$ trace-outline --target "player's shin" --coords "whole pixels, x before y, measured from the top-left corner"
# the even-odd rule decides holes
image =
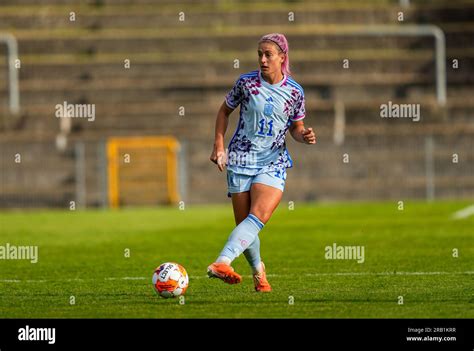
[[[244,252],[244,254],[246,258],[252,269],[252,273],[258,273],[261,269],[260,245],[260,240],[258,234],[255,239]]]
[[[250,246],[255,240],[258,236],[258,234],[264,225],[255,215],[249,214],[247,218],[234,228],[228,239],[228,240],[220,254],[218,260],[222,261],[222,257],[226,257],[230,260],[229,264]]]

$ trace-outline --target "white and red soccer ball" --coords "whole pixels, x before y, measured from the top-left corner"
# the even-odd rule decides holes
[[[152,282],[155,290],[158,295],[165,298],[177,297],[185,294],[187,288],[189,284],[189,278],[187,273],[185,269],[180,265],[176,263],[168,262],[162,264],[158,267],[155,270],[152,278]]]

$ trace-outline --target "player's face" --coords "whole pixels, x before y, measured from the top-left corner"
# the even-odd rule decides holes
[[[281,67],[284,60],[284,53],[281,52],[277,46],[277,45],[271,42],[263,42],[259,44],[258,50],[259,64],[262,74],[267,75],[273,74],[281,72]]]

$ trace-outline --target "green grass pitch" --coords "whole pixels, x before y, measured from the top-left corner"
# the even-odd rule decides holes
[[[38,245],[40,259],[34,264],[24,260],[0,260],[0,314],[2,318],[210,318],[218,317],[347,318],[474,318],[474,216],[457,220],[450,218],[454,212],[471,204],[467,201],[426,203],[422,202],[405,202],[402,212],[395,201],[390,203],[310,204],[296,204],[292,211],[282,204],[261,233],[262,254],[274,292],[260,295],[254,291],[249,267],[243,255],[235,261],[234,268],[244,276],[242,284],[230,286],[218,280],[205,278],[206,268],[216,257],[234,226],[231,206],[190,206],[183,210],[173,208],[71,211],[8,211],[0,213],[0,245]],[[151,279],[154,268],[167,260],[183,264],[190,276],[190,285],[184,300],[159,298],[152,289]],[[365,261],[359,264],[354,260],[325,260],[325,246],[338,245],[364,245]],[[458,257],[453,257],[453,248],[458,250]],[[130,249],[130,258],[124,254]]]

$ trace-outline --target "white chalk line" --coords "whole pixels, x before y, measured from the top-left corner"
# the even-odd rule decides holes
[[[453,213],[451,217],[454,219],[464,219],[474,215],[474,205],[471,205],[469,206],[454,213]]]
[[[474,274],[474,271],[456,272],[405,272],[401,271],[399,272],[352,272],[330,273],[322,273],[304,274],[307,276],[386,276],[407,275],[469,275]]]
[[[407,272],[401,271],[399,272],[345,272],[323,273],[307,273],[302,275],[307,277],[328,276],[407,276],[440,275],[470,275],[474,274],[474,271],[456,272],[444,272],[440,271],[428,272]],[[0,279],[0,283],[37,283],[56,282],[60,281],[67,282],[76,282],[97,281],[102,279],[89,279],[74,278],[72,279],[38,280]],[[105,281],[135,280],[151,280],[151,277],[107,277],[103,279]],[[267,277],[290,277],[290,274],[267,274]],[[208,278],[207,274],[200,276],[190,276],[190,280],[203,279]],[[245,278],[252,278],[252,275],[246,275]]]

